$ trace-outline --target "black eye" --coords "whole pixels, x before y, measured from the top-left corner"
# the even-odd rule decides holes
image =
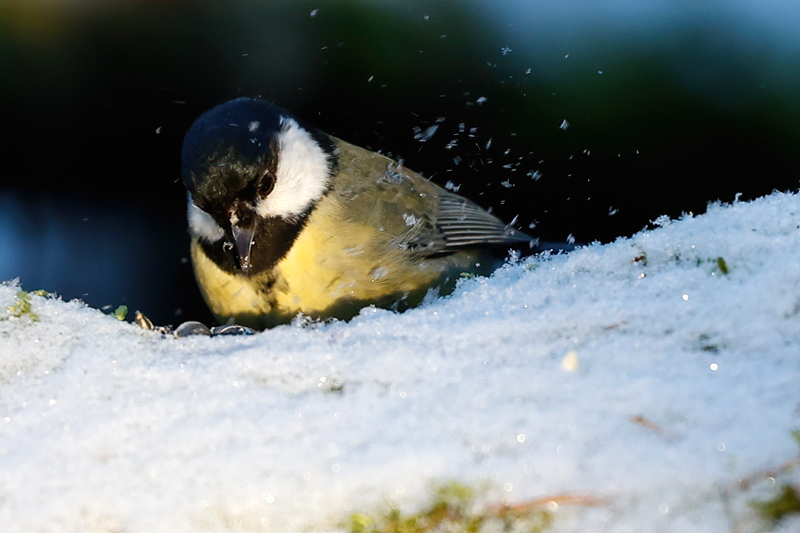
[[[263,198],[267,196],[271,193],[274,188],[275,181],[274,177],[271,173],[267,172],[262,177],[258,190],[258,195]]]

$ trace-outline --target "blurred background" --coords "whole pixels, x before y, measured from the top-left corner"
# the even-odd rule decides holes
[[[164,325],[191,319],[213,322],[196,288],[189,262],[185,215],[186,194],[179,178],[181,139],[195,117],[212,106],[243,95],[269,99],[326,132],[393,157],[442,185],[448,184],[508,221],[518,215],[520,227],[546,240],[608,241],[635,233],[660,215],[701,214],[713,200],[751,199],[778,190],[797,190],[800,170],[800,4],[795,0],[660,1],[656,0],[468,1],[184,1],[2,0],[0,12],[0,281],[19,277],[27,290],[41,288],[109,311],[122,303]]]

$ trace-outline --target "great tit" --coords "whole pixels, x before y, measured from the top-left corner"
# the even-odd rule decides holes
[[[390,158],[353,145],[315,129],[274,104],[255,98],[238,98],[202,113],[186,134],[182,151],[182,178],[188,191],[188,219],[194,272],[203,297],[218,320],[260,329],[290,322],[298,313],[315,318],[351,318],[367,305],[400,310],[420,304],[427,294],[447,294],[462,274],[486,275],[500,263],[491,248],[527,247],[534,239],[506,224],[471,201],[438,186]]]

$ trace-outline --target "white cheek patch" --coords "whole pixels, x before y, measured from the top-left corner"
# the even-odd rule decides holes
[[[291,219],[305,212],[312,204],[323,196],[329,184],[329,176],[330,168],[327,155],[311,135],[291,118],[283,118],[281,122],[282,128],[277,137],[278,147],[278,162],[274,187],[267,197],[258,201],[256,205],[256,211],[262,217],[279,217]]]
[[[211,244],[220,240],[224,237],[224,231],[208,213],[196,206],[192,200],[191,196],[188,197],[188,221],[190,234],[205,240]]]

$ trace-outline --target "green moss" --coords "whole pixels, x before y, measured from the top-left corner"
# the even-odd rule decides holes
[[[793,514],[800,514],[800,494],[797,487],[791,485],[785,484],[779,493],[773,498],[769,500],[761,502],[752,502],[751,504],[761,517],[774,523],[778,521],[785,516]]]
[[[16,295],[14,304],[7,307],[7,310],[10,315],[19,318],[25,316],[29,317],[33,322],[39,321],[38,315],[32,311],[30,295],[27,291],[19,291]]]
[[[754,501],[750,502],[750,506],[756,511],[761,518],[771,523],[773,527],[783,518],[788,515],[800,515],[800,487],[788,483],[784,483],[774,497],[765,501]],[[798,459],[786,463],[776,471],[770,471],[766,474],[773,478],[779,473],[788,471],[796,468],[798,464]],[[794,429],[791,433],[793,439],[800,445],[800,430]]]
[[[354,533],[361,533],[369,531],[374,531],[375,522],[372,517],[364,513],[357,512],[352,514],[350,517],[349,530]]]
[[[711,263],[715,269],[724,275],[728,275],[730,271],[730,267],[729,266],[723,257],[710,258],[696,257],[693,259],[695,266],[699,267]],[[648,258],[647,254],[641,246],[634,243],[632,246],[638,254],[632,259],[633,263],[638,263],[642,266],[648,266]],[[688,258],[684,259],[679,253],[674,253],[667,261],[673,261],[679,263],[685,260],[689,261],[693,260]]]
[[[375,532],[382,531],[405,532],[423,532],[453,529],[472,532],[478,531],[482,518],[469,512],[473,502],[473,491],[465,485],[455,482],[449,482],[435,488],[432,502],[421,511],[415,514],[404,514],[394,506],[377,516],[361,512],[354,513],[350,518],[350,530],[354,532]]]
[[[330,381],[327,387],[322,386],[323,392],[331,394],[344,394],[344,384],[335,379]]]
[[[358,511],[349,517],[347,528],[354,533],[389,532],[407,533],[414,532],[424,533],[446,531],[474,533],[485,531],[524,531],[532,533],[539,533],[544,531],[552,524],[553,516],[551,512],[540,507],[522,508],[489,505],[482,508],[476,506],[476,490],[458,482],[452,481],[435,487],[429,504],[417,513],[405,514],[394,505],[384,512],[373,514]]]
[[[720,345],[711,341],[712,336],[706,333],[701,333],[698,337],[698,342],[697,344],[700,350],[707,352],[716,353],[723,349],[725,345]]]
[[[121,321],[124,321],[126,317],[128,312],[128,308],[124,305],[120,305],[113,313],[114,317]]]
[[[719,269],[722,274],[726,275],[729,273],[729,269],[726,262],[725,261],[722,257],[718,257],[716,261],[718,269]]]

